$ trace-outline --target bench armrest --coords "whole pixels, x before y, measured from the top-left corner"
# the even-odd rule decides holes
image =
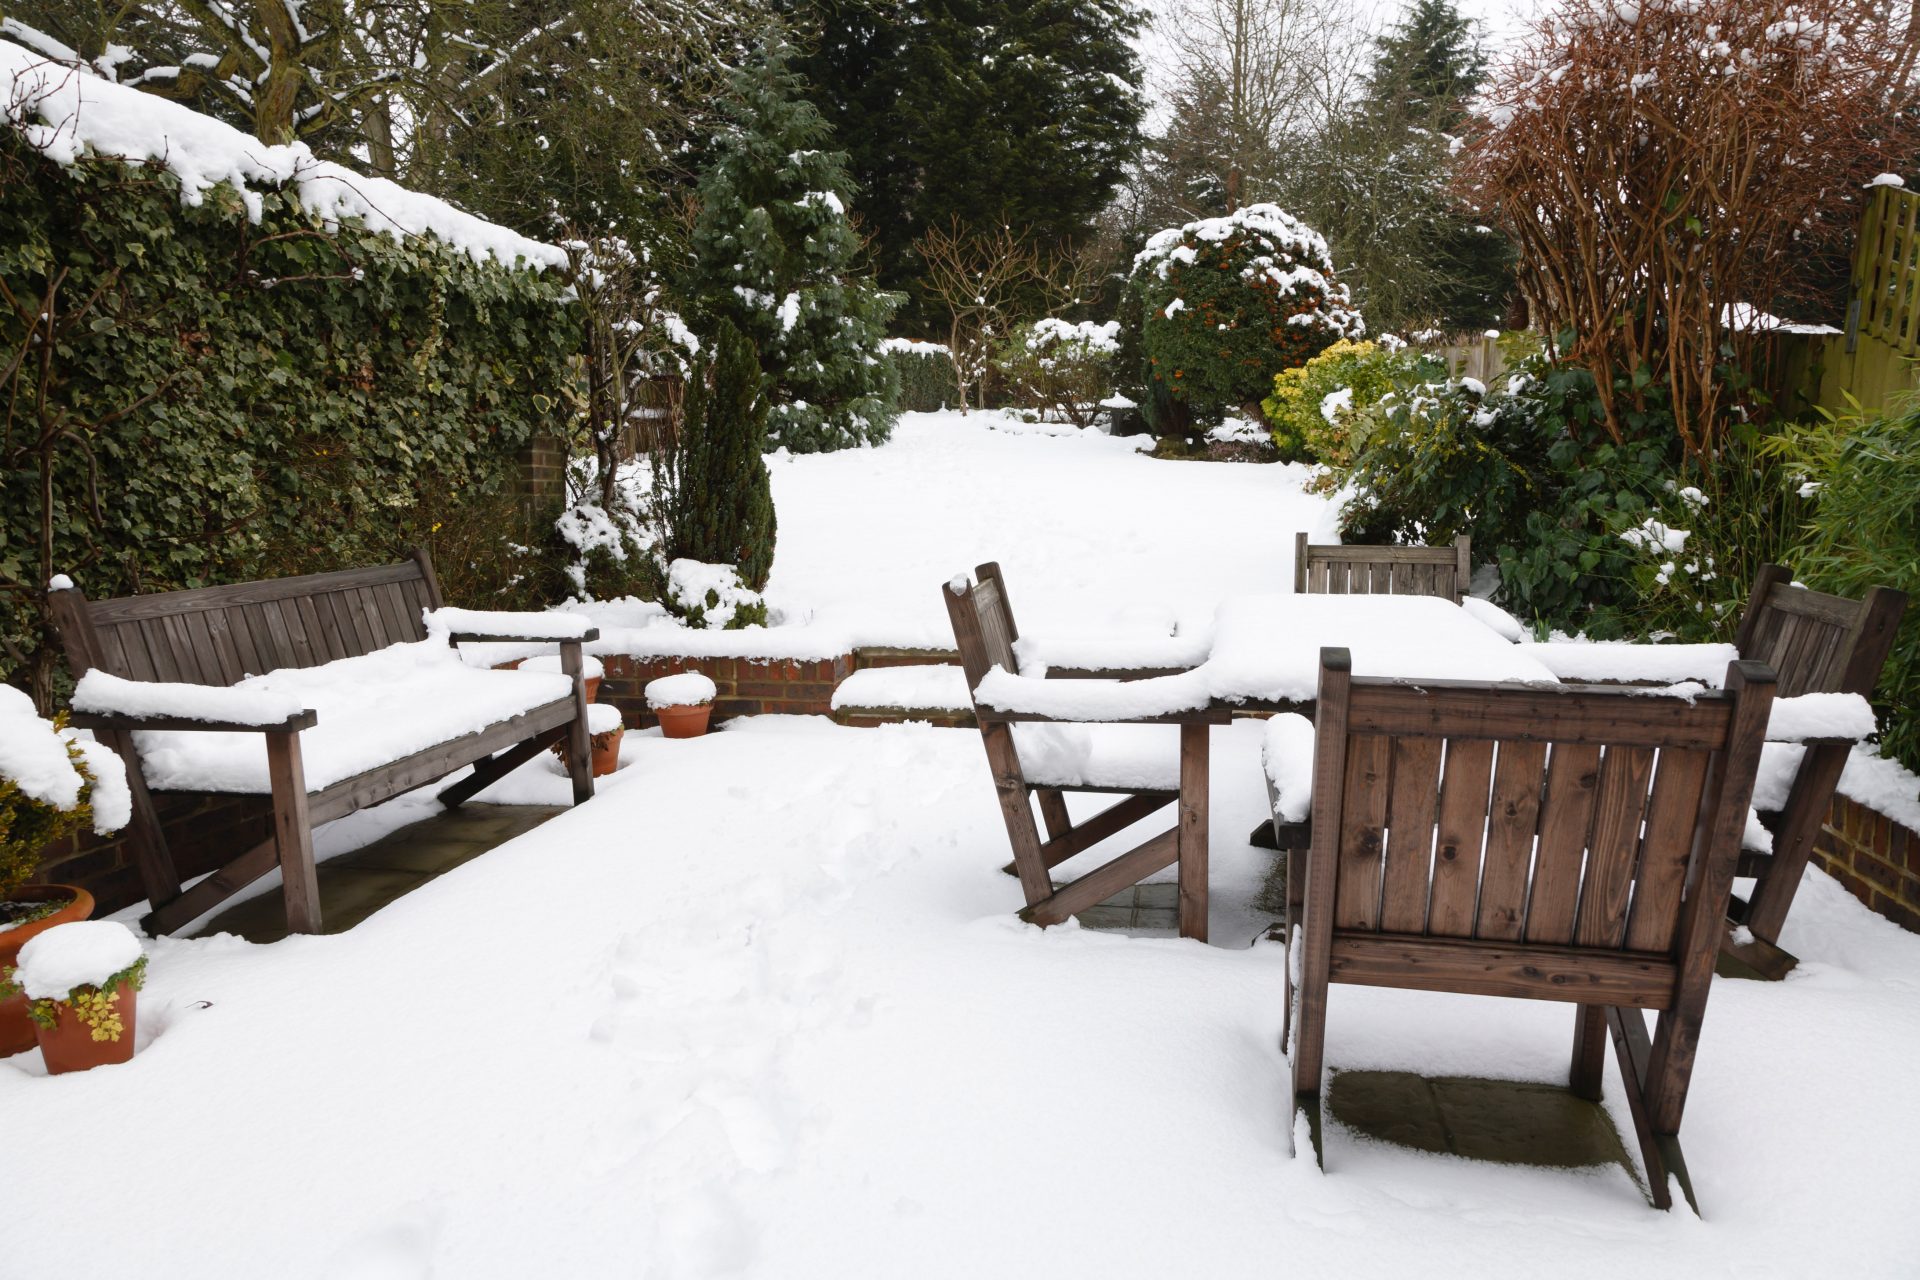
[[[68,724],[75,728],[104,731],[183,730],[190,731],[276,733],[296,733],[317,723],[317,712],[304,708],[283,721],[258,723],[191,718],[178,716],[74,712],[69,715]]]
[[[1058,716],[1022,711],[1000,711],[988,708],[976,708],[975,716],[980,723],[1045,723],[1071,725],[1110,724],[1149,725],[1178,725],[1195,724],[1222,725],[1232,723],[1232,711],[1223,707],[1157,715],[1104,716],[1097,719],[1083,716]]]
[[[430,634],[446,634],[449,643],[530,641],[546,643],[583,643],[598,639],[599,631],[583,615],[532,611],[490,611],[443,608],[424,611],[423,618]]]
[[[78,728],[113,730],[174,729],[232,732],[296,732],[317,723],[317,713],[287,695],[258,689],[173,682],[129,680],[95,668],[85,673],[75,686],[69,723]]]

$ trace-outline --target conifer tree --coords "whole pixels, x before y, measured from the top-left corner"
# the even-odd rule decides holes
[[[776,527],[770,477],[763,456],[766,449],[768,412],[758,360],[751,340],[724,318],[715,326],[710,357],[698,361],[688,378],[678,441],[656,467],[657,502],[666,518],[666,558],[735,566],[742,585],[755,592],[764,589],[773,561]]]
[[[711,315],[730,320],[757,346],[771,404],[769,441],[797,452],[823,451],[887,440],[897,411],[895,374],[878,350],[894,300],[856,272],[860,243],[846,213],[852,190],[842,154],[826,150],[831,131],[815,107],[803,97],[800,78],[789,69],[790,47],[778,41],[765,46],[736,78],[731,128],[716,140],[714,156],[701,181],[702,206],[694,231],[699,294]]]

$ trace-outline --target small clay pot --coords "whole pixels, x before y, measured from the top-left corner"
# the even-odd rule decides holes
[[[693,738],[701,736],[707,732],[712,706],[711,702],[699,704],[655,708],[654,712],[666,738]]]
[[[55,1003],[55,1026],[50,1029],[35,1023],[34,1028],[48,1075],[87,1070],[97,1066],[127,1062],[134,1055],[136,1028],[137,992],[125,981],[118,985],[116,1005],[123,1026],[117,1040],[95,1040],[91,1030],[71,1007],[63,1003]]]
[[[624,733],[624,726],[601,734],[592,735],[590,740],[592,757],[591,771],[593,777],[605,777],[615,772],[619,768],[620,746]]]
[[[0,933],[0,974],[16,965],[19,951],[31,938],[57,925],[89,919],[96,903],[91,894],[75,886],[53,884],[26,885],[10,896],[13,902],[43,902],[65,897],[68,904],[50,916]],[[35,1043],[35,1028],[27,1013],[28,1001],[21,993],[0,1002],[0,1058],[31,1049]]]

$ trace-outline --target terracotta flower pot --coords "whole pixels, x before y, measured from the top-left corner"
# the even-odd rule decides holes
[[[614,773],[619,767],[620,744],[624,734],[624,725],[617,729],[591,736],[592,759],[591,770],[593,777],[603,777]]]
[[[712,709],[712,703],[663,707],[653,709],[666,738],[694,738],[706,734]]]
[[[50,1075],[90,1069],[97,1066],[127,1062],[134,1055],[138,993],[124,980],[116,987],[114,1007],[122,1024],[118,1036],[108,1039],[96,1039],[92,1030],[69,1005],[55,1003],[55,1026],[50,1029],[38,1024],[33,1024],[46,1068]]]
[[[66,898],[67,904],[50,916],[0,933],[0,973],[16,965],[19,950],[31,938],[57,925],[89,919],[96,903],[89,892],[74,886],[46,884],[25,886],[11,895],[14,902],[40,902]],[[10,1056],[34,1047],[35,1028],[27,1013],[27,1001],[23,993],[0,1002],[0,1057]]]

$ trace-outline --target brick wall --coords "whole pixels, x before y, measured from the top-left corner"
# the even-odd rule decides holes
[[[270,837],[271,805],[268,796],[186,796],[161,793],[155,796],[156,805],[179,875],[183,881],[211,871]],[[133,837],[124,831],[106,839],[87,834],[65,838],[46,849],[36,879],[45,882],[73,884],[86,888],[97,899],[96,915],[104,915],[144,900],[148,895],[138,875]]]
[[[1819,837],[1815,841],[1813,860],[1870,909],[1910,931],[1920,932],[1920,833],[1913,832],[1877,812],[1837,795]]]
[[[530,521],[547,514],[547,510],[565,501],[566,443],[555,436],[537,435],[528,443],[519,460],[518,497],[523,515]]]
[[[852,654],[817,660],[602,656],[605,674],[598,700],[619,707],[629,727],[646,727],[658,722],[645,707],[645,684],[664,676],[695,670],[706,675],[717,684],[714,717],[716,722],[743,715],[768,714],[829,714],[833,688],[854,670]]]

